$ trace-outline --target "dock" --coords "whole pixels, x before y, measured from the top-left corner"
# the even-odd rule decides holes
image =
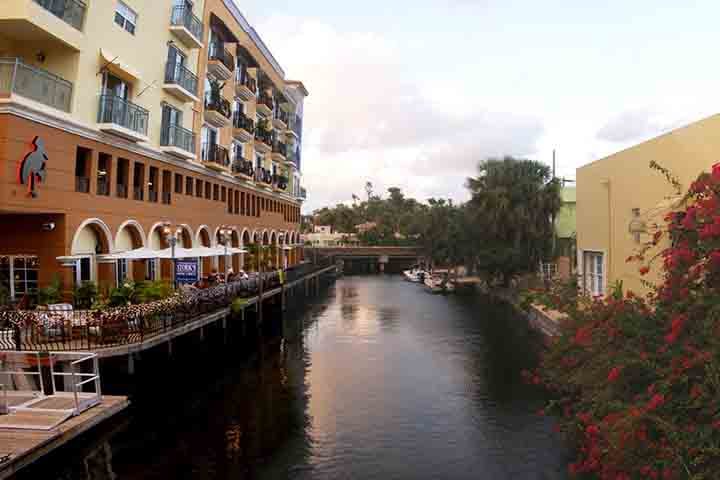
[[[96,426],[123,411],[129,406],[129,399],[124,396],[103,396],[100,403],[78,415],[70,418],[49,430],[44,426],[56,423],[55,413],[48,411],[25,411],[17,414],[22,416],[22,423],[38,425],[38,430],[10,428],[4,427],[0,421],[0,480],[9,478],[23,468],[31,464]]]

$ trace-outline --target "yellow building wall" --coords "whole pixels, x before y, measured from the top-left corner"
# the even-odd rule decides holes
[[[584,251],[597,251],[605,253],[605,292],[615,281],[622,281],[624,289],[642,293],[647,290],[642,283],[638,263],[627,263],[626,258],[637,253],[641,246],[630,232],[630,224],[633,219],[633,209],[638,208],[643,218],[669,198],[675,195],[674,189],[660,173],[650,169],[649,164],[653,160],[669,170],[682,183],[683,193],[702,171],[709,171],[714,163],[720,162],[720,115],[715,115],[653,139],[577,169],[577,221],[578,269],[581,275],[583,271],[582,259]],[[645,279],[656,283],[659,279],[661,263],[658,259],[651,267],[652,271]],[[651,223],[656,221],[662,225],[664,213],[658,213],[650,219]],[[649,236],[643,235],[640,242],[647,241]]]

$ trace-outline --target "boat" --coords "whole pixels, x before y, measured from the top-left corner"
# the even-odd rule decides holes
[[[455,288],[454,282],[450,280],[447,274],[442,275],[440,274],[432,274],[426,276],[424,280],[424,284],[429,288],[432,293],[447,293],[454,292]]]
[[[403,271],[403,276],[404,274],[406,280],[415,283],[422,283],[426,276],[426,272],[420,268],[411,268],[413,269]]]

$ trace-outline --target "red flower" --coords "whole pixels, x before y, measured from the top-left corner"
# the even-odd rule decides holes
[[[713,181],[718,182],[720,182],[720,163],[718,163],[714,165],[713,164],[711,177]]]
[[[614,367],[609,373],[608,378],[608,382],[612,383],[616,381],[619,377],[620,376],[621,368],[619,367]]]
[[[690,394],[693,399],[695,399],[701,396],[702,394],[702,389],[699,385],[695,384],[692,388]]]
[[[647,406],[647,410],[650,411],[654,410],[659,407],[664,403],[665,399],[663,395],[661,394],[655,394],[651,399]]]
[[[650,270],[649,267],[645,266],[644,266],[639,269],[639,273],[643,276],[648,274]]]

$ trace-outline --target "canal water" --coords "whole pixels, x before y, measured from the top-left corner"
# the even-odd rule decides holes
[[[295,314],[288,314],[273,333],[262,336],[262,347],[249,354],[238,344],[174,356],[137,375],[132,408],[127,415],[50,456],[17,478],[50,480],[173,479],[564,479],[569,452],[552,428],[552,419],[536,415],[543,404],[542,393],[522,383],[520,371],[533,365],[538,340],[510,309],[472,297],[430,295],[421,287],[394,276],[343,277]]]

